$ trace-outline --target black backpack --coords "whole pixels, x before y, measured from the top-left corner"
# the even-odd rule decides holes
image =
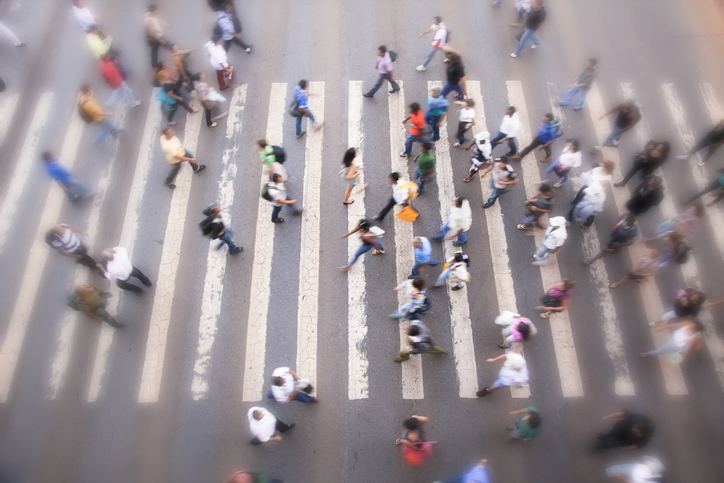
[[[272,153],[275,157],[276,162],[283,164],[285,161],[285,152],[284,150],[281,146],[273,145],[271,147],[273,151]]]
[[[210,216],[207,216],[203,221],[199,223],[199,225],[203,235],[207,237],[209,236],[212,230],[212,226],[213,224],[214,218]]]

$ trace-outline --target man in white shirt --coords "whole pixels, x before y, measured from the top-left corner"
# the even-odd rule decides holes
[[[271,380],[272,384],[271,388],[267,395],[268,398],[274,398],[279,404],[285,404],[293,400],[308,403],[317,403],[319,399],[309,395],[313,387],[306,381],[302,379],[292,370],[288,367],[279,367],[273,371]]]
[[[91,29],[96,25],[96,21],[95,17],[88,7],[85,6],[85,0],[74,0],[72,10],[73,10],[73,14],[78,25],[86,32],[90,32]]]
[[[146,286],[152,286],[151,281],[137,268],[132,265],[127,250],[122,247],[116,247],[103,250],[102,256],[106,261],[106,278],[111,281],[115,280],[119,288],[131,291],[137,294],[144,293],[141,288],[133,284],[129,283],[130,278],[134,277],[138,279]]]
[[[499,144],[501,144],[506,140],[509,148],[509,150],[505,156],[514,156],[517,152],[517,146],[515,140],[521,128],[521,124],[515,106],[510,106],[506,109],[506,113],[501,123],[498,134],[493,138],[491,142],[493,149]]]
[[[472,214],[469,201],[462,197],[459,197],[453,201],[453,206],[447,219],[434,238],[437,241],[442,241],[450,231],[451,235],[446,238],[448,239],[458,238],[452,244],[458,248],[467,242],[466,233],[470,229],[472,222]]]
[[[228,62],[227,52],[221,44],[222,41],[220,35],[214,35],[211,41],[207,42],[204,46],[208,52],[210,64],[216,72],[219,86],[219,90],[223,90],[234,84],[234,69]]]
[[[377,221],[382,221],[393,207],[397,204],[405,206],[409,204],[408,201],[410,195],[409,193],[409,189],[405,186],[408,182],[404,179],[400,177],[399,173],[394,172],[389,175],[388,180],[393,186],[393,194],[388,203],[379,213],[374,219]]]
[[[540,265],[548,258],[548,254],[554,253],[561,247],[562,247],[567,238],[567,232],[566,228],[568,223],[565,217],[561,216],[557,216],[549,219],[550,226],[546,231],[540,248],[533,256],[534,260],[533,265]]]
[[[270,441],[279,441],[283,438],[280,436],[273,436],[276,431],[283,433],[294,427],[295,423],[286,424],[279,420],[267,410],[261,407],[251,407],[247,414],[251,432],[254,436],[249,444],[254,445],[258,445]]]
[[[220,31],[221,38],[224,42],[224,48],[226,52],[228,52],[233,42],[245,50],[246,53],[251,53],[251,47],[242,40],[241,31],[241,25],[235,17],[233,5],[230,1],[224,5],[224,10],[217,12],[217,22],[218,28],[217,32]]]
[[[287,193],[287,190],[284,186],[284,181],[280,173],[274,173],[272,176],[272,182],[267,185],[267,194],[271,197],[273,208],[271,217],[273,223],[280,223],[285,222],[283,218],[279,217],[283,205],[293,205],[297,203],[297,200],[292,200]],[[300,214],[302,210],[298,209],[294,214]]]
[[[421,65],[415,68],[419,72],[425,71],[427,66],[434,56],[437,50],[444,46],[447,42],[448,32],[446,27],[440,16],[436,16],[432,25],[424,32],[418,35],[418,39],[429,33],[433,32],[432,49]]]

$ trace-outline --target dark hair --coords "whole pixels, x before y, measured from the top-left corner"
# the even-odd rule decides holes
[[[420,108],[420,107],[419,103],[415,102],[414,102],[409,105],[410,110],[414,111],[415,113],[419,112]]]
[[[53,156],[51,152],[47,151],[42,153],[42,158],[45,162],[49,162],[53,160]]]
[[[528,424],[531,428],[535,429],[541,426],[541,418],[539,412],[535,411],[530,411],[528,414],[529,417]]]
[[[205,208],[202,212],[205,216],[211,216],[214,212],[216,208],[216,204],[211,204]]]
[[[373,224],[371,220],[368,218],[364,218],[360,220],[358,224],[360,228],[365,230],[369,229],[372,225]]]
[[[458,62],[460,60],[460,56],[458,54],[454,53],[453,53],[449,55],[449,61],[452,63]]]
[[[578,139],[572,138],[567,140],[567,143],[569,143],[573,145],[574,152],[579,152],[580,150],[580,141],[579,143]]]
[[[80,90],[82,93],[86,93],[90,92],[91,89],[89,85],[87,84],[83,84],[82,86],[81,84]]]
[[[351,166],[354,159],[356,155],[357,150],[353,147],[350,147],[349,149],[345,151],[345,153],[343,157],[343,164],[346,168],[347,167]]]
[[[442,17],[440,16],[435,16],[434,19],[439,23],[443,21]]]
[[[431,149],[432,149],[433,145],[430,141],[425,141],[424,143],[423,141],[422,148],[423,148],[428,151]]]
[[[704,332],[705,329],[703,324],[697,319],[694,319],[692,322],[695,328],[698,332]]]
[[[157,10],[157,6],[153,4],[152,4],[148,6],[148,12],[156,12]]]
[[[284,385],[284,379],[280,376],[276,376],[272,378],[272,384],[279,387]]]
[[[513,106],[509,106],[508,109],[510,110],[514,113],[516,112],[516,108]]]
[[[459,263],[464,261],[464,257],[462,252],[457,252],[454,257],[455,262],[457,262]]]
[[[657,187],[661,185],[662,183],[662,178],[658,176],[652,176],[649,180],[649,184],[655,187]]]
[[[665,160],[668,157],[670,149],[670,143],[667,141],[662,141],[660,142],[655,142],[654,147],[653,145],[654,148],[659,145],[663,145],[663,153],[661,157],[661,158]]]
[[[278,183],[277,182],[282,180],[282,178],[281,174],[277,173],[274,173],[271,178],[274,183]]]
[[[576,281],[571,279],[565,279],[561,281],[563,281],[564,287],[566,290],[570,290],[574,288],[576,284]]]
[[[387,52],[387,49],[385,45],[381,45],[378,49],[379,51],[383,53],[383,54]]]
[[[300,80],[298,85],[303,89],[307,89],[306,88],[308,84],[307,80],[303,79],[301,80]]]
[[[501,162],[505,164],[508,164],[508,160],[507,156],[504,155],[497,159],[496,161]]]
[[[547,113],[546,112],[545,117],[550,120],[554,120],[554,115],[551,113]]]
[[[399,173],[396,172],[392,172],[389,176],[389,178],[393,179],[395,182],[399,181],[400,177]]]
[[[593,58],[588,58],[590,59],[586,60],[594,66],[598,65],[597,64],[597,59]]]
[[[214,34],[211,39],[214,44],[220,40],[221,40],[221,36],[218,34]]]
[[[418,419],[413,417],[414,418],[409,418],[404,421],[403,424],[404,427],[409,430],[417,430],[420,428],[420,424]],[[410,328],[414,328],[418,328],[414,326]]]
[[[552,189],[550,185],[546,183],[542,183],[539,188],[539,191],[543,193],[548,193],[552,192]]]
[[[473,107],[475,106],[475,102],[474,100],[469,98],[470,99],[466,99],[465,102],[468,107]]]
[[[256,143],[259,147],[266,147],[268,144],[265,138],[261,138],[257,140]]]
[[[523,336],[523,340],[527,340],[529,337],[531,329],[530,324],[526,323],[519,323],[517,326],[517,331]]]
[[[421,290],[425,288],[425,280],[418,276],[412,279],[412,286],[417,289]]]
[[[459,197],[454,201],[456,201],[456,205],[461,206],[465,200],[465,198],[463,197]]]

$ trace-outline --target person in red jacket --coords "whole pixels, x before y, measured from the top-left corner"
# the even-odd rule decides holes
[[[113,91],[106,104],[112,106],[118,102],[123,95],[128,103],[129,107],[134,107],[140,105],[140,101],[135,100],[132,91],[125,81],[118,65],[118,60],[111,57],[108,53],[101,55],[100,66],[101,73],[106,81]]]

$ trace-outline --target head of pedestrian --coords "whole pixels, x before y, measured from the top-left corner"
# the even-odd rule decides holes
[[[554,115],[551,113],[546,113],[543,119],[544,123],[549,124],[554,121]]]
[[[216,45],[220,45],[221,41],[222,40],[220,35],[218,34],[214,34],[212,37],[212,42]]]
[[[42,153],[42,158],[44,162],[50,164],[54,162],[55,161],[55,157],[54,156],[51,152],[47,151]]]
[[[271,178],[271,179],[274,184],[278,184],[282,182],[283,180],[283,179],[282,175],[278,173],[274,173]]]
[[[543,0],[534,0],[533,5],[533,9],[538,10],[543,7]]]
[[[506,110],[506,115],[511,116],[516,113],[516,108],[513,106],[509,106]]]
[[[213,203],[212,203],[203,210],[202,213],[206,216],[217,216],[220,211],[220,209],[217,204]]]
[[[304,79],[303,79],[299,81],[299,84],[298,84],[301,89],[301,90],[305,91],[307,89],[308,85],[308,81]]]
[[[77,7],[78,8],[83,8],[85,4],[84,1],[85,0],[73,0],[73,5]]]
[[[387,49],[385,45],[382,45],[378,47],[378,56],[380,57],[384,57],[387,52]]]
[[[253,411],[252,415],[255,420],[260,420],[262,419],[264,415],[262,411],[258,410],[254,410],[256,411]]]
[[[442,17],[440,16],[435,16],[433,20],[433,23],[436,25],[438,25],[442,23],[443,21]]]
[[[655,157],[664,158],[668,156],[670,149],[670,143],[667,141],[662,141],[660,142],[656,142],[654,146],[651,151],[651,155]]]
[[[516,328],[516,329],[521,335],[524,341],[526,341],[529,339],[531,332],[531,328],[530,323],[519,323]]]
[[[622,111],[627,112],[631,111],[632,110],[636,107],[636,102],[634,99],[628,98],[623,101],[621,108]]]
[[[700,290],[696,290],[689,296],[689,300],[692,304],[696,305],[700,305],[705,302],[706,298],[706,295],[702,292]]]
[[[597,64],[597,59],[593,58],[589,58],[588,60],[587,58],[587,68],[592,69],[596,68]]]
[[[505,168],[508,164],[508,160],[507,156],[502,156],[496,160],[497,166],[500,170],[501,169]]]
[[[87,96],[91,95],[92,91],[90,86],[86,84],[85,84],[80,87],[80,91],[83,96]]]
[[[372,226],[372,223],[370,219],[364,218],[359,221],[358,225],[361,230],[366,231]]]
[[[424,154],[428,154],[432,148],[433,146],[432,142],[428,141],[426,141],[422,143],[421,149]]]
[[[423,243],[420,237],[414,237],[412,243],[413,247],[418,248],[418,249],[423,247]]]
[[[89,285],[79,285],[75,287],[75,293],[79,296],[83,296],[87,295],[92,291],[92,287]]]
[[[565,290],[572,290],[576,285],[576,281],[571,279],[564,279],[563,281],[562,279],[564,291]]]
[[[285,381],[283,377],[279,376],[275,376],[273,377],[272,377],[271,381],[274,386],[281,387],[285,384]]]
[[[662,183],[662,178],[658,176],[653,176],[649,178],[648,183],[649,186],[654,188],[659,187]]]
[[[538,411],[529,411],[527,415],[523,419],[531,428],[535,429],[540,427],[541,423],[541,419],[540,415]]]
[[[157,6],[154,4],[150,4],[147,10],[150,15],[153,16],[156,14],[157,10]]]
[[[450,63],[455,63],[460,61],[460,55],[455,53],[451,53],[448,58]]]
[[[268,145],[268,144],[265,138],[261,138],[256,141],[257,149],[261,151],[265,150]]]
[[[423,278],[419,277],[413,277],[412,282],[412,286],[415,292],[418,293],[424,290],[425,288],[425,282]]]
[[[90,26],[89,25],[88,32],[92,34],[99,35],[100,33],[100,31],[97,25],[96,26],[95,24]]]
[[[433,98],[436,98],[440,96],[441,92],[442,89],[439,87],[435,87],[431,89],[430,93]]]
[[[353,163],[353,162],[357,155],[357,150],[355,147],[351,147],[346,150],[344,155],[343,158],[343,165],[346,167],[350,167]]]
[[[416,115],[420,110],[420,107],[419,103],[415,102],[414,102],[409,105],[409,109],[411,113]]]
[[[388,177],[390,184],[395,184],[399,181],[400,177],[399,173],[395,172],[392,172]]]
[[[101,256],[106,260],[111,262],[114,258],[115,251],[112,249],[106,249],[101,252]]]
[[[418,326],[416,325],[410,325],[407,330],[407,334],[412,337],[414,337],[420,335],[420,331]],[[410,430],[414,430],[418,428],[417,427],[409,428],[407,424],[407,420],[404,424],[405,427]]]
[[[170,127],[166,127],[162,130],[162,134],[166,137],[165,138],[170,140],[174,135],[175,134],[173,129]]]
[[[473,108],[475,105],[475,103],[473,99],[465,99],[465,103],[468,108]]]
[[[61,226],[60,224],[56,224],[50,231],[56,235],[61,236],[65,233],[65,227]]]
[[[233,11],[233,6],[232,2],[226,2],[224,6],[224,11],[227,13],[232,13]]]
[[[575,153],[580,151],[580,143],[577,139],[571,138],[566,141],[566,146],[571,153]]]
[[[615,165],[614,161],[610,160],[604,160],[602,164],[602,167],[604,171],[608,174],[613,174],[614,169]]]
[[[465,200],[465,198],[463,197],[457,197],[453,202],[454,206],[458,208],[462,208],[463,203]]]
[[[542,183],[539,188],[539,190],[545,198],[549,198],[553,197],[553,191],[551,185],[547,183]]]

